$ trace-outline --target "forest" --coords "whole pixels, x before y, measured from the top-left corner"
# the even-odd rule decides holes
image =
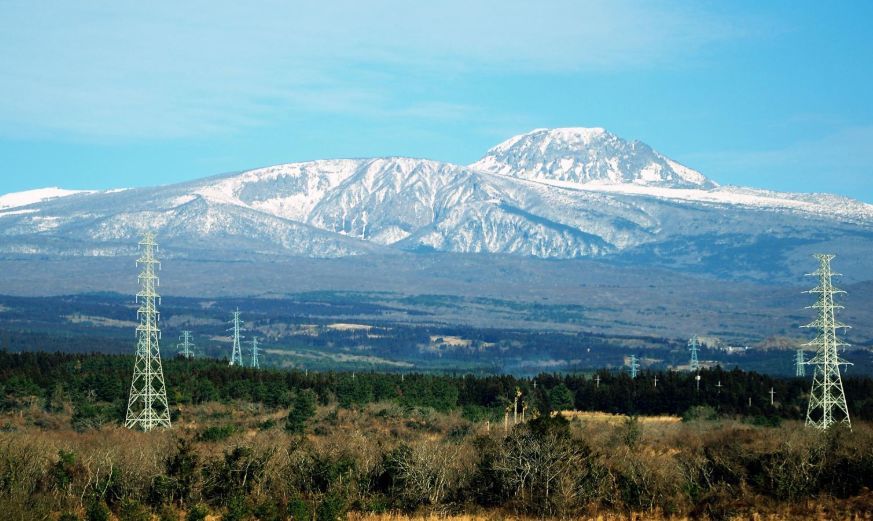
[[[143,433],[121,428],[133,358],[119,355],[0,351],[0,507],[9,519],[118,520],[171,520],[403,519],[416,516],[446,516],[460,519],[589,518],[739,519],[770,512],[776,519],[817,516],[827,519],[852,519],[853,511],[870,511],[873,480],[873,379],[853,376],[844,380],[854,426],[821,433],[802,426],[808,382],[720,368],[701,370],[700,390],[692,373],[642,371],[635,380],[626,373],[606,371],[582,374],[541,374],[531,378],[417,373],[337,372],[237,368],[218,360],[173,358],[163,361],[174,428]]]

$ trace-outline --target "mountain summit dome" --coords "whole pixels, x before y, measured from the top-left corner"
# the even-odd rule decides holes
[[[483,158],[470,166],[473,170],[534,180],[586,183],[631,184],[672,188],[694,188],[707,189],[714,188],[718,185],[696,171],[666,157],[640,141],[627,141],[601,128],[575,128],[538,129],[511,138],[490,149]]]

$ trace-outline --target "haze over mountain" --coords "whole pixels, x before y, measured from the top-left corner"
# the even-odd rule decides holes
[[[796,281],[811,266],[807,255],[822,249],[840,254],[840,269],[852,280],[868,280],[872,262],[865,253],[873,248],[873,205],[833,195],[780,193],[748,188],[726,187],[636,141],[627,141],[600,128],[539,129],[511,138],[487,151],[480,161],[465,166],[430,160],[398,157],[325,160],[286,164],[166,186],[95,192],[53,190],[0,196],[0,253],[10,259],[38,261],[43,258],[133,255],[138,239],[147,228],[156,231],[165,256],[232,260],[297,256],[321,258],[372,255],[425,254],[430,251],[556,259],[599,258],[619,266],[659,266],[728,279]]]

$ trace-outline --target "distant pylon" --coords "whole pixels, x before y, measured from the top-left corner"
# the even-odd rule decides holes
[[[240,319],[240,313],[237,307],[237,310],[233,312],[232,328],[227,330],[233,332],[233,341],[232,356],[229,365],[233,366],[236,365],[243,366],[243,362],[242,358],[240,340],[242,338],[240,334],[240,327],[242,322]]]
[[[187,359],[192,359],[194,355],[193,354],[193,349],[194,345],[191,341],[191,331],[183,330],[180,338],[181,342],[177,346],[180,355]]]
[[[842,422],[851,427],[850,419],[843,388],[839,365],[848,363],[839,358],[838,347],[848,345],[837,338],[836,330],[847,326],[837,321],[835,317],[835,310],[843,307],[834,303],[834,295],[846,292],[832,286],[832,276],[837,275],[831,271],[830,261],[836,256],[829,254],[816,254],[819,264],[819,270],[808,275],[819,277],[819,285],[807,292],[819,294],[818,302],[809,308],[818,309],[818,319],[803,327],[816,328],[818,332],[816,338],[805,345],[816,348],[816,354],[806,363],[815,367],[807,412],[806,424],[823,430],[835,423]]]
[[[695,334],[689,341],[688,344],[690,351],[690,362],[689,366],[691,371],[699,371],[700,367],[698,357],[698,338]]]
[[[251,368],[260,368],[259,361],[259,355],[260,357],[258,346],[258,341],[257,337],[253,337],[252,341],[251,362]]]
[[[135,300],[140,304],[137,313],[140,322],[136,329],[137,339],[136,357],[130,391],[125,424],[127,428],[140,428],[144,431],[149,431],[156,427],[170,427],[171,425],[159,347],[160,331],[157,324],[159,316],[156,303],[160,298],[155,289],[158,284],[158,278],[155,273],[155,266],[160,264],[155,257],[156,244],[153,233],[147,232],[139,245],[142,252],[141,256],[137,261],[137,266],[142,265],[142,270],[139,276],[140,289]]]
[[[795,377],[805,377],[805,368],[806,362],[804,358],[804,353],[803,349],[798,349],[796,353],[795,361],[796,371]]]
[[[637,377],[639,366],[639,364],[637,360],[636,355],[631,355],[630,366],[631,378],[634,379]]]

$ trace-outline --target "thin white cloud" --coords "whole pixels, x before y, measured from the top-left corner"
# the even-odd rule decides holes
[[[18,137],[29,134],[90,139],[170,138],[209,135],[266,123],[283,114],[329,113],[392,117],[431,118],[463,117],[476,109],[445,101],[433,87],[415,95],[408,92],[410,86],[485,70],[492,73],[611,71],[670,66],[692,59],[701,48],[742,34],[738,23],[688,3],[532,1],[472,1],[416,2],[379,0],[311,3],[285,2],[111,2],[46,4],[34,2],[5,3],[0,30],[0,133]]]

